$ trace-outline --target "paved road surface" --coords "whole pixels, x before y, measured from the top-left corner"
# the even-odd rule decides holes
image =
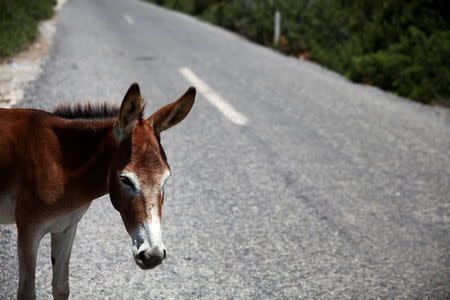
[[[155,270],[144,272],[135,265],[131,253],[131,242],[118,215],[106,197],[96,200],[81,222],[72,254],[70,280],[72,298],[180,299],[199,298],[209,299],[378,298],[450,298],[450,114],[443,110],[426,107],[396,97],[375,88],[353,84],[341,77],[314,64],[297,60],[253,44],[238,36],[184,15],[138,1],[70,0],[59,13],[54,47],[39,79],[28,86],[22,105],[48,109],[62,101],[96,99],[119,102],[131,82],[138,81],[148,102],[148,113],[177,98],[192,82],[179,69],[186,68],[205,85],[190,116],[184,122],[164,134],[163,141],[173,173],[166,187],[166,199],[163,211],[163,238],[168,251],[168,260]],[[0,230],[0,299],[14,297],[17,279],[14,226],[3,226]],[[38,259],[37,286],[39,298],[51,298],[51,269],[48,237],[42,241]],[[209,101],[218,97],[230,105],[248,121],[235,124]]]

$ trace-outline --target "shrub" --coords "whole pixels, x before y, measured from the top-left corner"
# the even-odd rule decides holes
[[[343,74],[354,81],[375,85],[403,96],[425,103],[437,103],[450,106],[450,2],[445,0],[377,0],[250,0],[152,0],[160,4],[196,15],[203,19],[237,32],[258,43],[277,48],[285,53],[293,55],[306,54],[310,59]],[[282,13],[282,36],[278,45],[273,46],[273,16],[276,9]]]
[[[19,51],[33,40],[37,35],[37,22],[42,19],[49,18],[53,13],[53,6],[56,0],[0,0],[0,57],[10,56]]]

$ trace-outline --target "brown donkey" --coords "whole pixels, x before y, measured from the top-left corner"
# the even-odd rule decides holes
[[[144,103],[137,84],[132,84],[122,102],[120,108],[109,105],[60,106],[52,113],[29,109],[0,109],[0,224],[16,223],[18,232],[17,246],[19,263],[18,299],[35,299],[35,271],[37,251],[40,241],[45,234],[51,232],[51,256],[53,268],[52,290],[54,298],[65,299],[69,297],[69,260],[78,222],[94,199],[109,193],[112,204],[120,213],[126,229],[132,240],[132,250],[136,264],[143,269],[152,269],[166,258],[166,251],[161,238],[160,218],[164,195],[164,183],[171,173],[160,140],[160,133],[181,121],[186,117],[193,105],[196,92],[193,86],[178,100],[158,110],[147,119],[143,118]]]

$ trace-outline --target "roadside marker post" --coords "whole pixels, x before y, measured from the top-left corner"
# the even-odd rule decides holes
[[[280,29],[281,17],[281,13],[278,11],[275,12],[274,23],[274,44],[277,45],[278,45],[280,36]]]

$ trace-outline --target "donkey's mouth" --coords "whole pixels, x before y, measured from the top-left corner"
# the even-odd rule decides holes
[[[134,257],[136,263],[141,269],[146,270],[155,268],[157,266],[162,263],[162,262],[166,257],[166,252],[165,249],[163,253],[156,253],[153,251],[143,251],[139,252],[136,256],[135,254]]]
[[[162,261],[156,261],[153,263],[145,263],[136,261],[136,263],[139,267],[140,268],[143,270],[148,270],[153,269],[160,264],[161,264]]]

